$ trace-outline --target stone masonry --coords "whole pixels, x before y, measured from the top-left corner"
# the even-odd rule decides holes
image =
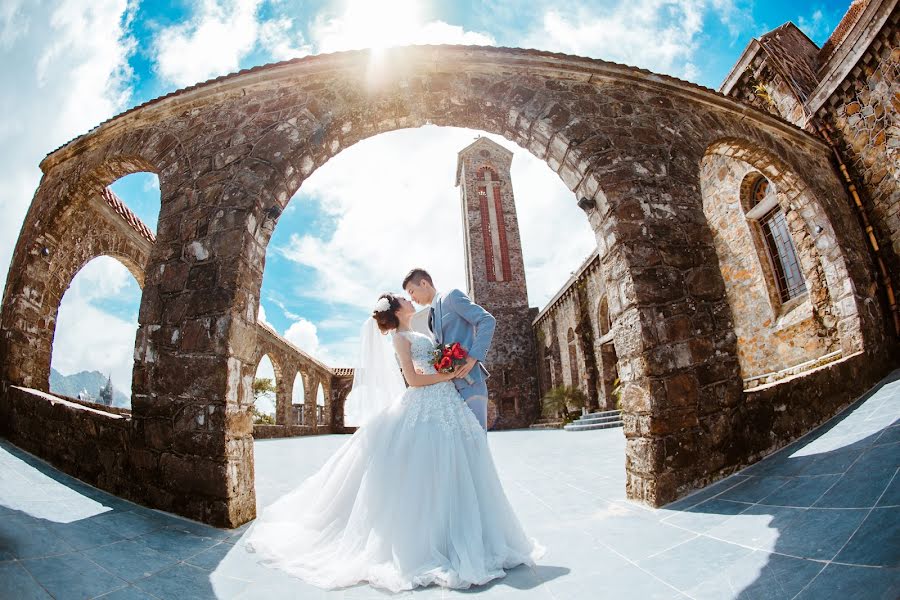
[[[880,254],[886,262],[895,295],[900,283],[900,160],[900,11],[897,0],[855,0],[827,42],[820,49],[792,23],[787,23],[751,42],[721,87],[723,93],[741,99],[819,135],[830,142],[839,161],[846,165],[854,188],[859,194]],[[890,300],[882,286],[877,295],[890,311]]]
[[[599,263],[621,379],[628,497],[659,506],[779,447],[835,412],[890,366],[881,305],[870,299],[874,284],[868,250],[824,141],[779,118],[704,88],[676,79],[602,61],[531,50],[454,46],[389,48],[374,68],[367,51],[308,57],[247,70],[170,94],[123,113],[49,154],[40,165],[44,173],[16,245],[0,314],[0,425],[4,436],[70,471],[143,503],[218,525],[235,526],[255,517],[250,406],[257,358],[257,315],[266,249],[279,214],[307,176],[341,150],[378,133],[427,124],[473,128],[504,136],[546,162],[582,203],[597,239]],[[78,246],[67,234],[82,207],[116,179],[140,169],[160,176],[161,202],[158,230],[147,261],[135,346],[131,423],[122,429],[118,415],[91,414],[82,440],[106,440],[127,450],[87,455],[89,473],[60,453],[59,437],[45,440],[35,435],[44,419],[58,418],[61,433],[74,412],[45,397],[58,295],[52,281],[69,282],[74,271],[57,260]],[[751,163],[796,203],[811,244],[816,245],[827,291],[823,297],[845,357],[823,368],[839,385],[816,389],[814,401],[802,398],[807,385],[822,385],[818,375],[794,379],[763,394],[744,392],[733,313],[702,199],[702,160],[711,153]]]

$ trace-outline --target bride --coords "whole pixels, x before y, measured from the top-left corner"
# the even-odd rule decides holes
[[[282,570],[314,585],[329,589],[350,586],[363,582],[395,592],[435,584],[451,588],[467,588],[505,576],[505,570],[521,564],[533,565],[544,549],[525,534],[500,484],[483,429],[452,383],[453,374],[437,373],[431,364],[432,337],[411,330],[410,321],[415,312],[412,302],[392,294],[382,294],[364,330],[362,367],[353,386],[358,413],[368,409],[367,420],[316,473],[262,512],[249,534],[247,548],[262,557],[262,563]],[[378,331],[393,332],[393,347],[409,387],[405,391],[391,351],[379,351]]]

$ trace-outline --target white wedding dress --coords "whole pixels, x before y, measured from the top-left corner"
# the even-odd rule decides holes
[[[409,388],[393,404],[370,419],[314,475],[262,512],[248,535],[248,548],[262,557],[262,563],[280,569],[317,586],[329,589],[350,586],[363,582],[395,592],[435,583],[449,588],[466,588],[505,576],[504,570],[522,564],[533,565],[544,549],[526,535],[501,486],[483,430],[450,381],[430,386]],[[436,373],[429,359],[434,343],[429,336],[414,332],[401,332],[410,340],[413,364],[425,374]]]

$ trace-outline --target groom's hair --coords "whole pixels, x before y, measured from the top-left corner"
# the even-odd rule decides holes
[[[423,269],[419,268],[414,268],[407,274],[402,283],[402,289],[406,289],[407,285],[412,282],[417,285],[419,285],[423,279],[428,282],[433,287],[434,285],[433,281],[429,273]]]

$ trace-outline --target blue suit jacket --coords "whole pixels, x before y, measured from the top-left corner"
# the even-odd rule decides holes
[[[453,380],[459,390],[484,381],[490,375],[482,363],[485,358],[491,343],[495,328],[495,318],[481,306],[474,304],[466,294],[456,288],[444,295],[438,294],[432,304],[435,308],[433,332],[438,343],[451,343],[458,342],[478,362],[469,375],[471,384],[463,378]]]

